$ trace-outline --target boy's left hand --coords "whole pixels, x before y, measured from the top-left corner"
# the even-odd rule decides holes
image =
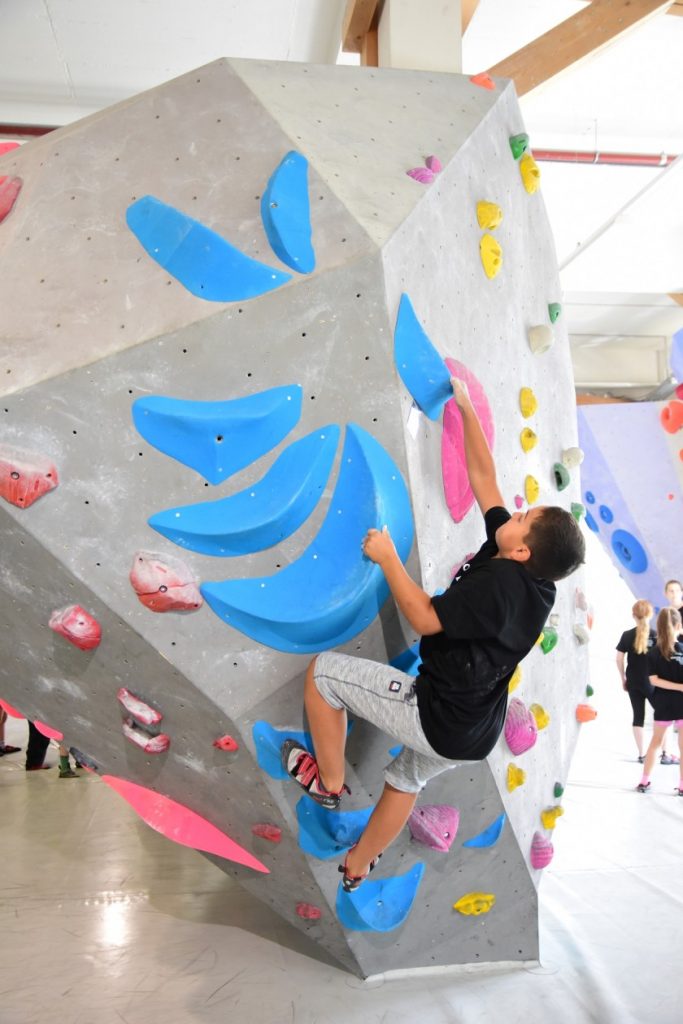
[[[377,564],[381,565],[392,557],[397,557],[395,547],[386,526],[380,531],[373,528],[368,531],[363,541],[361,546],[364,553],[368,558]]]

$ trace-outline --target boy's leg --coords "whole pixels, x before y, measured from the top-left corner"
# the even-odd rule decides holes
[[[322,783],[329,792],[336,793],[340,792],[344,783],[345,766],[344,755],[347,731],[347,715],[344,709],[337,709],[328,704],[319,692],[314,679],[316,658],[310,662],[306,673],[304,691],[304,702],[314,746],[315,755]]]
[[[372,861],[376,859],[399,834],[407,822],[419,794],[414,792],[402,792],[386,782],[383,792],[357,845],[350,850],[346,859],[346,867],[349,874],[359,877],[367,874]]]

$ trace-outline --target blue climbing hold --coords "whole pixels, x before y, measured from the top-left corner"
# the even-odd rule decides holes
[[[600,517],[604,522],[608,524],[612,523],[614,516],[612,510],[608,506],[604,505],[599,505],[599,513]]]
[[[586,525],[591,531],[595,533],[599,533],[599,527],[596,521],[590,512],[586,511],[585,518]]]
[[[388,749],[388,754],[393,758],[397,757],[401,753],[403,749],[403,745],[397,745]]]
[[[285,449],[262,479],[239,493],[216,501],[172,508],[156,514],[148,520],[150,526],[181,547],[213,556],[230,556],[246,554],[271,547],[292,534],[311,514],[321,496],[329,477],[340,434],[339,426],[328,425],[291,444]]]
[[[645,572],[648,567],[648,559],[645,551],[641,544],[632,534],[625,530],[620,529],[613,532],[611,539],[612,548],[616,556],[623,566],[633,573],[638,574]]]
[[[338,890],[336,904],[337,916],[344,927],[350,930],[388,932],[400,926],[408,917],[426,866],[422,863],[417,863],[405,874],[391,878],[378,880],[367,879],[354,893],[346,893],[340,884]]]
[[[277,730],[266,721],[260,720],[255,722],[252,728],[252,735],[256,750],[257,761],[261,769],[274,779],[282,780],[289,777],[282,766],[281,757],[281,748],[286,739],[291,738],[296,740],[311,753],[313,752],[312,738],[309,732],[305,732],[293,730]]]
[[[483,831],[478,835],[462,843],[463,847],[478,848],[485,848],[493,846],[500,837],[506,818],[505,812],[497,818]]]
[[[326,860],[334,858],[357,843],[368,822],[373,808],[345,811],[331,811],[321,807],[307,796],[303,796],[296,805],[296,811],[299,828],[298,843],[303,851],[319,859]]]
[[[421,662],[419,651],[419,643],[417,643],[406,649],[389,661],[390,666],[396,668],[400,671],[410,675],[417,675],[417,669]]]
[[[433,421],[437,418],[445,402],[452,398],[452,389],[449,370],[418,321],[409,297],[404,293],[401,298],[394,334],[394,359],[399,374],[409,392],[422,411]]]
[[[590,491],[585,491],[585,499],[588,504],[594,504],[596,500],[594,494]]]
[[[217,484],[274,448],[297,423],[301,414],[302,388],[294,385],[274,388],[245,397],[226,401],[192,401],[161,396],[153,396],[137,399],[132,406],[133,421],[139,433],[149,444],[180,462],[196,470],[210,483]]]
[[[308,161],[299,153],[290,150],[273,173],[261,201],[261,214],[264,227],[271,246],[278,257],[288,266],[300,273],[310,273],[315,267],[315,256],[311,242],[310,208],[307,181]]]
[[[272,576],[203,584],[201,590],[211,609],[229,625],[262,644],[287,653],[310,653],[339,646],[367,627],[375,617],[389,594],[382,570],[362,554],[360,542],[368,528],[387,526],[402,562],[407,559],[412,544],[413,524],[409,496],[400,472],[383,447],[369,434],[356,425],[348,424],[339,475],[326,517],[317,536],[299,559]]]
[[[183,213],[151,196],[144,196],[128,207],[126,218],[128,226],[148,254],[195,296],[215,302],[229,302],[249,299],[261,295],[281,286],[291,278],[290,274],[275,269],[247,256],[214,231]]]

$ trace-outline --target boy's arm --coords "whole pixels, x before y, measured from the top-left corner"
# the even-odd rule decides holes
[[[433,607],[429,596],[407,573],[398,555],[386,527],[381,532],[375,529],[369,530],[362,544],[364,554],[379,566],[382,570],[398,607],[415,631],[421,635],[431,635],[443,631],[442,625]]]
[[[678,691],[683,691],[683,683],[676,683],[662,678],[652,674],[649,678],[652,685],[660,688]]]
[[[463,422],[465,451],[469,481],[476,500],[483,515],[492,507],[505,505],[497,483],[495,464],[486,438],[464,382],[454,377],[451,381],[455,400],[461,413]]]

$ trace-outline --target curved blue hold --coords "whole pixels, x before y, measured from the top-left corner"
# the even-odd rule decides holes
[[[627,531],[620,529],[613,532],[611,539],[611,544],[614,552],[620,563],[631,572],[637,574],[645,572],[648,567],[648,560],[645,550],[637,539]]]
[[[599,513],[600,517],[605,523],[609,524],[613,521],[614,517],[612,510],[608,506],[604,505],[599,505]]]
[[[599,527],[596,521],[590,512],[586,511],[585,518],[586,525],[589,529],[595,533],[599,533]]]
[[[500,837],[506,818],[505,812],[496,819],[483,831],[478,835],[462,843],[463,847],[483,848],[492,847]]]
[[[330,811],[320,806],[308,797],[304,795],[295,807],[299,826],[298,844],[303,851],[319,859],[326,860],[334,858],[357,843],[366,826],[374,808],[346,811]]]
[[[282,262],[300,273],[310,273],[315,267],[315,256],[311,242],[310,208],[307,181],[308,160],[296,151],[290,151],[283,159],[272,175],[261,201],[261,217],[271,247]]]
[[[392,666],[409,675],[417,675],[418,666],[422,663],[419,653],[419,642],[401,652],[388,663]]]
[[[588,504],[594,504],[596,499],[595,498],[594,494],[590,491],[586,491],[585,494],[585,499]]]
[[[183,548],[215,556],[227,556],[247,554],[273,546],[296,531],[312,512],[321,496],[329,477],[341,430],[335,425],[328,425],[317,430],[287,447],[260,481],[234,495],[215,501],[168,509],[151,517],[148,521],[150,526]]]
[[[313,753],[312,737],[309,732],[290,730],[277,730],[266,721],[260,720],[255,722],[252,728],[252,735],[256,750],[257,761],[260,768],[273,778],[280,780],[290,778],[282,766],[281,755],[281,748],[286,739],[291,738],[296,740],[311,753]]]
[[[361,553],[361,542],[368,528],[388,526],[401,561],[406,561],[412,544],[413,525],[409,496],[400,472],[384,448],[369,434],[357,425],[348,424],[337,484],[325,519],[317,536],[299,559],[272,576],[203,584],[201,591],[213,611],[227,623],[262,644],[287,653],[311,653],[339,646],[367,627],[378,613],[389,592],[382,570]]]
[[[139,433],[152,446],[199,472],[210,483],[217,484],[274,448],[297,423],[301,415],[302,389],[297,385],[274,388],[242,398],[225,401],[192,401],[159,396],[137,399],[132,406],[133,421]]]
[[[277,270],[247,256],[215,232],[183,213],[151,196],[144,196],[127,208],[126,217],[128,226],[148,254],[195,296],[215,302],[229,302],[249,299],[261,295],[281,286],[292,278],[290,274]]]
[[[422,411],[432,420],[436,420],[443,406],[453,395],[448,368],[434,347],[418,320],[408,296],[404,293],[401,298],[394,333],[394,357],[397,370],[406,387]]]
[[[400,876],[375,881],[368,878],[354,893],[345,893],[340,883],[336,901],[337,916],[344,927],[350,930],[388,932],[400,926],[407,918],[412,906],[425,869],[424,863],[418,863],[406,873]]]

